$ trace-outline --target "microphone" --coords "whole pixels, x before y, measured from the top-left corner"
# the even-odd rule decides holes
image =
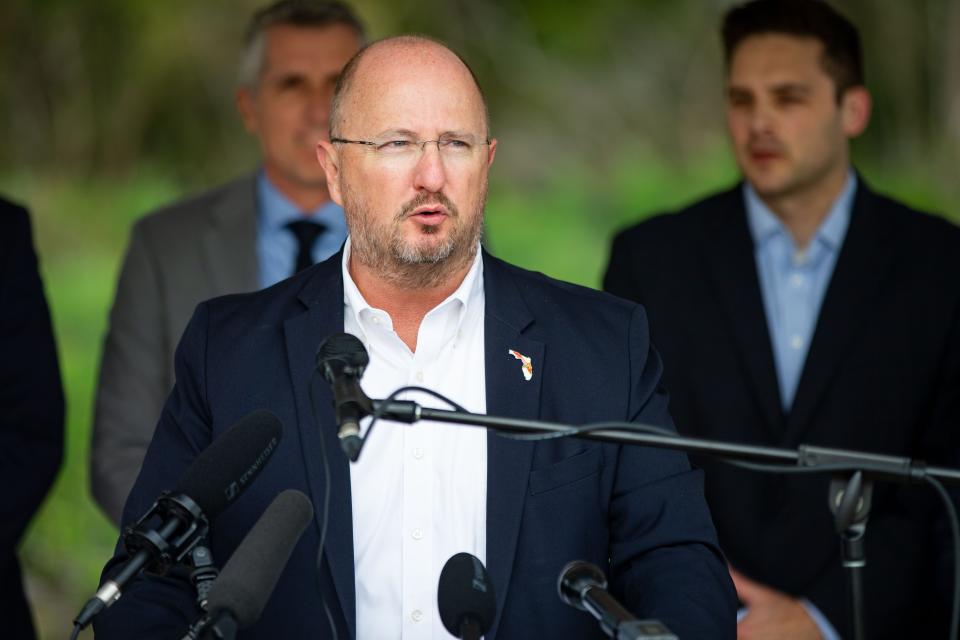
[[[468,553],[462,552],[454,555],[445,564],[440,575],[438,587],[438,606],[440,618],[447,631],[455,637],[470,640],[479,640],[492,626],[496,613],[496,600],[494,587],[485,568],[479,559]]]
[[[246,628],[258,620],[272,593],[297,543],[313,516],[311,501],[300,491],[289,489],[279,494],[270,504],[236,549],[224,567],[209,594],[208,607],[209,613],[192,626],[183,640],[195,640],[201,637],[232,638],[238,628]]]
[[[343,451],[351,461],[357,461],[362,444],[359,423],[360,418],[370,413],[372,403],[358,384],[369,361],[369,357],[362,342],[352,334],[338,333],[328,337],[320,344],[316,356],[316,365],[332,388],[335,418],[339,428],[338,435]]]
[[[125,527],[123,541],[130,558],[118,573],[105,582],[84,606],[73,623],[83,629],[98,614],[121,597],[123,588],[128,581],[143,570],[162,575],[175,563],[179,563],[206,534],[210,523],[246,489],[275,451],[282,435],[282,427],[278,417],[267,411],[256,411],[243,418],[198,455],[181,477],[176,488],[161,495],[148,512],[133,525]]]
[[[655,620],[638,620],[608,593],[606,577],[598,567],[583,561],[572,561],[563,568],[558,579],[558,590],[560,598],[566,604],[579,610],[588,612],[596,618],[605,634],[618,640],[677,640],[677,636],[672,633],[662,624]]]

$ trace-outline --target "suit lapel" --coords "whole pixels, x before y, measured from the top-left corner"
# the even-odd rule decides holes
[[[238,180],[226,188],[222,196],[210,211],[208,217],[210,225],[206,226],[202,241],[205,263],[216,295],[259,290],[258,266],[256,255],[256,183],[253,175]]]
[[[854,339],[857,328],[868,319],[872,301],[878,295],[893,261],[893,250],[883,248],[886,243],[892,246],[889,228],[883,226],[883,220],[876,210],[876,198],[858,177],[859,182],[848,229],[820,310],[814,333],[789,417],[785,437],[788,444],[797,444],[810,424],[821,400]]]
[[[544,363],[545,345],[521,334],[534,320],[503,262],[484,252],[486,405],[488,414],[533,419],[539,418],[541,383]],[[502,612],[512,571],[534,447],[533,443],[507,439],[490,431],[488,436],[487,507],[487,567],[496,592],[498,612]],[[531,380],[526,380],[521,369],[521,362],[510,354],[510,349],[531,359],[533,368]],[[499,615],[486,638],[495,638],[499,622]]]
[[[323,504],[325,480],[321,451],[324,445],[330,468],[330,507],[323,555],[329,565],[335,589],[352,637],[356,635],[351,489],[348,463],[340,448],[332,408],[332,399],[329,387],[319,374],[314,375],[316,350],[321,341],[331,334],[343,331],[343,287],[340,269],[342,254],[338,253],[325,262],[311,269],[312,275],[298,296],[305,308],[302,313],[293,316],[284,323],[286,347],[298,418],[298,432],[302,443],[301,450],[311,492],[318,535],[323,524]],[[312,385],[319,425],[314,421],[309,386]]]
[[[700,255],[704,256],[706,276],[717,294],[727,327],[734,340],[736,354],[743,368],[759,411],[774,442],[782,436],[783,416],[770,338],[762,299],[754,254],[754,245],[746,220],[746,214],[740,186],[726,194],[723,206],[706,220],[702,228]]]

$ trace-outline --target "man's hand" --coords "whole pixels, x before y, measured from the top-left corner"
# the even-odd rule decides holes
[[[731,567],[730,571],[739,599],[749,610],[746,616],[737,624],[737,640],[762,640],[766,639],[787,640],[801,639],[819,640],[821,636],[819,629],[799,600],[748,578]]]

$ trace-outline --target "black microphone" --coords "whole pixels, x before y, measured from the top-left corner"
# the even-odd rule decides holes
[[[492,626],[496,612],[496,600],[494,587],[485,568],[479,559],[469,553],[461,552],[451,557],[445,564],[440,575],[438,587],[438,607],[441,620],[445,628],[455,637],[470,640],[479,640]]]
[[[83,629],[98,614],[121,597],[124,585],[142,570],[163,575],[172,564],[179,563],[206,534],[210,523],[246,489],[276,449],[283,432],[279,418],[267,411],[257,411],[247,415],[200,453],[181,477],[173,492],[164,492],[147,513],[133,525],[125,527],[123,541],[130,558],[112,578],[104,582],[93,597],[87,602],[73,623]]]
[[[313,516],[311,501],[300,491],[288,489],[278,495],[247,534],[224,567],[209,594],[208,613],[192,627],[183,640],[194,640],[201,637],[232,638],[238,628],[246,628],[258,620],[272,593],[297,543]]]
[[[332,388],[335,418],[339,428],[338,435],[343,451],[351,461],[356,461],[362,445],[360,434],[359,419],[371,412],[371,402],[361,388],[359,382],[369,361],[369,357],[363,343],[353,335],[344,333],[330,335],[320,344],[316,356],[316,365]]]
[[[606,591],[607,585],[606,577],[598,567],[583,561],[574,561],[567,564],[561,572],[558,581],[559,596],[564,603],[579,610],[585,611],[595,616],[605,634],[618,640],[677,640],[677,636],[673,634],[662,624],[655,620],[638,620],[630,613]]]

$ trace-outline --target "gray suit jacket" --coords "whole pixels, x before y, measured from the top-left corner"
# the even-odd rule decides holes
[[[251,291],[259,288],[255,243],[256,231],[256,180],[251,174],[190,199],[170,205],[141,219],[134,226],[120,275],[103,352],[95,410],[91,458],[91,485],[95,500],[113,521],[118,523],[126,497],[136,478],[165,400],[174,383],[173,358],[175,347],[198,302],[228,293]]]

